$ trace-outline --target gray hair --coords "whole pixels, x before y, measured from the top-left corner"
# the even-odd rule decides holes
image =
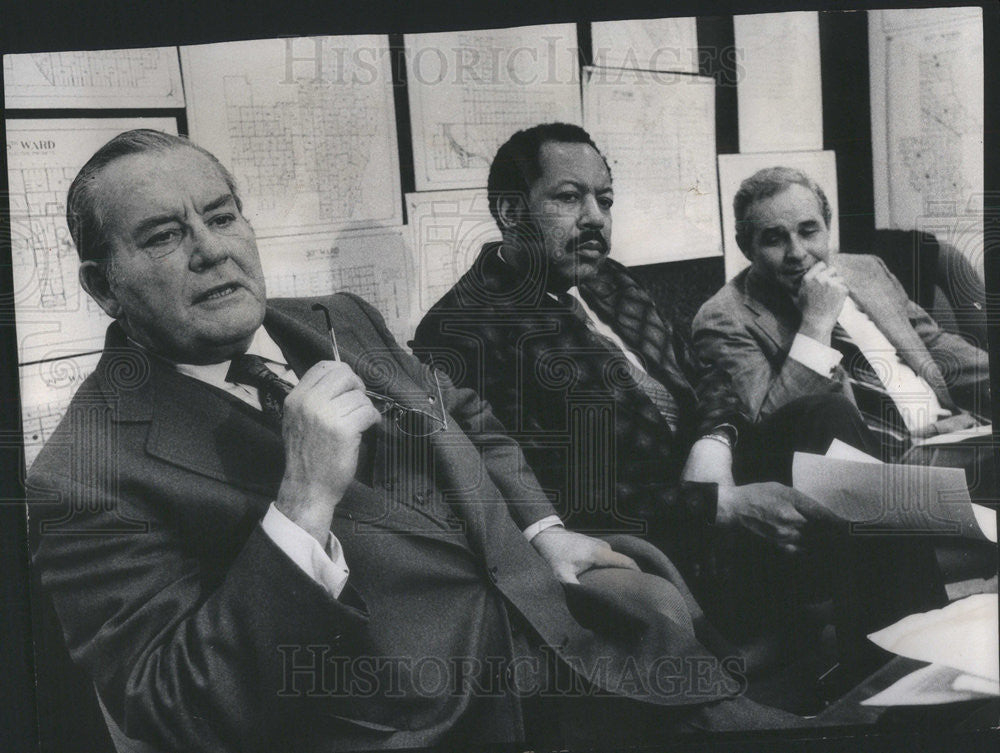
[[[810,190],[816,197],[819,203],[825,224],[829,228],[832,214],[828,199],[820,186],[802,171],[787,167],[777,166],[760,170],[742,182],[733,200],[733,205],[736,223],[736,241],[743,253],[749,256],[753,233],[753,225],[747,218],[750,208],[757,201],[774,196],[793,184],[798,184]]]
[[[93,260],[102,263],[107,260],[108,250],[102,220],[105,199],[95,187],[101,172],[114,161],[127,156],[155,152],[163,152],[184,148],[192,149],[206,156],[217,168],[232,193],[238,207],[242,212],[242,204],[238,194],[235,179],[213,154],[184,137],[149,129],[135,129],[123,133],[113,138],[98,150],[81,169],[71,184],[67,197],[67,223],[81,261]]]

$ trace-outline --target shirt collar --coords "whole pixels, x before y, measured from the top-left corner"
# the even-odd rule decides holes
[[[497,257],[500,262],[507,266],[511,266],[504,258],[502,253],[503,245],[497,247]],[[546,291],[546,295],[552,299],[557,301],[559,300],[558,296],[549,291]],[[580,298],[578,291],[575,286],[569,292],[578,298]]]
[[[211,384],[219,385],[226,384],[226,378],[232,359],[223,362],[211,364],[192,364],[174,363],[176,370],[181,373]],[[279,347],[268,334],[262,325],[255,333],[251,342],[246,351],[247,354],[256,355],[268,361],[286,365],[286,359]]]

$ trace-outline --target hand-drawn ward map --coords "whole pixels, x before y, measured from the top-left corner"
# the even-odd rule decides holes
[[[872,93],[872,118],[876,227],[932,230],[939,240],[957,245],[981,271],[983,250],[984,136],[983,18],[981,8],[938,8],[869,11],[869,28]]]
[[[97,149],[122,131],[142,127],[177,133],[176,121],[172,118],[8,120],[6,133],[15,313],[19,364],[98,350],[103,346],[105,328],[111,321],[78,285],[78,257],[66,223],[66,196],[70,183],[78,171]]]
[[[387,36],[354,36],[274,39],[183,47],[181,53],[188,93],[188,116],[192,139],[211,151],[235,174],[248,218],[260,237],[329,232],[345,229],[402,224],[400,178]]]
[[[580,124],[579,64],[574,24],[410,35],[404,35],[413,139],[416,187],[417,191],[485,187],[489,166],[498,147],[516,131],[542,122],[560,121]]]
[[[3,57],[4,100],[6,109],[71,108],[181,108],[185,105],[177,51],[174,47],[143,49],[60,52],[7,55]]]

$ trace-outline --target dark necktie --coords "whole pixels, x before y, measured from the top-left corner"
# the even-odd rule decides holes
[[[229,381],[257,388],[259,401],[266,421],[280,433],[283,413],[284,400],[294,387],[269,369],[264,358],[255,355],[245,354],[235,357],[225,378]],[[373,437],[369,432],[360,444],[358,462],[355,477],[366,484],[371,485],[373,472],[369,445]]]
[[[284,400],[294,387],[269,369],[264,359],[256,355],[242,354],[233,359],[226,378],[229,381],[257,388],[259,401],[265,417],[273,424],[280,427],[283,413]]]
[[[567,293],[559,296],[560,302],[569,307],[571,312],[586,325],[589,331],[614,353],[621,353],[630,377],[650,400],[672,431],[676,431],[679,419],[679,413],[677,403],[671,392],[662,384],[632,362],[617,344],[597,330],[594,324],[575,296]]]
[[[834,327],[831,338],[831,346],[842,354],[843,358],[842,364],[847,374],[857,405],[869,428],[883,439],[883,444],[896,452],[905,449],[909,435],[904,421],[893,400],[868,359],[842,326],[838,323]]]

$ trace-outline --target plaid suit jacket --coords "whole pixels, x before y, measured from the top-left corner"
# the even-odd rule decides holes
[[[680,482],[680,474],[692,442],[703,433],[724,422],[744,426],[745,414],[724,372],[698,374],[685,339],[660,317],[651,299],[619,263],[607,259],[596,277],[581,285],[581,294],[590,306],[640,358],[648,373],[670,390],[681,409],[677,431],[673,432],[629,373],[623,354],[595,335],[564,305],[547,293],[544,276],[527,280],[498,257],[499,243],[485,245],[473,266],[422,320],[411,344],[417,356],[447,371],[455,383],[477,390],[492,406],[495,414],[522,446],[527,459],[567,525],[590,532],[621,531],[644,534],[665,550],[685,570],[704,557],[715,510],[716,486]]]

